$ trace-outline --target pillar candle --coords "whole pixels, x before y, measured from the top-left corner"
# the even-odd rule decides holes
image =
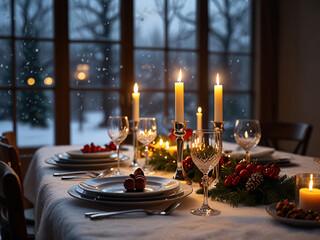
[[[221,85],[219,85],[219,72],[217,75],[216,81],[217,79],[217,85],[214,86],[214,121],[217,122],[222,122],[223,120],[223,86]]]
[[[184,120],[184,85],[182,81],[181,83],[181,68],[180,70],[178,80],[179,81],[175,83],[175,121],[179,122],[183,122]]]
[[[134,92],[132,93],[133,105],[133,121],[139,121],[139,103],[140,93],[138,91],[138,85],[139,84],[135,83],[134,88]]]
[[[299,208],[301,208],[306,211],[310,210],[317,211],[319,214],[320,210],[320,189],[314,188],[313,189],[313,185],[312,174],[311,174],[310,178],[309,188],[301,188],[299,191]]]
[[[202,111],[201,107],[198,107],[198,113],[196,113],[197,119],[197,130],[201,130],[202,128]]]

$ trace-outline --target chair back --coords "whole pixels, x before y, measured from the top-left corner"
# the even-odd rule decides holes
[[[1,138],[1,142],[3,142],[10,145],[15,146],[17,148],[16,136],[14,132],[10,131],[6,132],[3,132]]]
[[[11,145],[1,142],[0,143],[0,160],[6,163],[10,166],[11,166],[18,176],[20,181],[22,182],[21,165],[21,163],[17,148]]]
[[[1,233],[2,239],[27,239],[27,231],[22,200],[22,190],[21,183],[18,176],[12,169],[12,168],[5,163],[0,161],[0,208],[1,212],[0,215]]]
[[[292,152],[292,153],[304,155],[306,154],[307,149],[310,137],[313,129],[311,125],[306,123],[295,123],[275,122],[270,123],[261,123],[261,130],[262,134],[261,141],[261,145],[273,147],[278,150],[284,150],[279,148],[279,140],[292,141],[296,142],[296,144]]]

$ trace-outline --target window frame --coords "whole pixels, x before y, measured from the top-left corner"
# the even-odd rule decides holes
[[[70,59],[69,44],[75,42],[84,42],[97,43],[102,41],[92,40],[69,40],[69,1],[63,0],[53,0],[54,36],[52,39],[40,38],[27,38],[15,37],[14,14],[14,4],[15,0],[11,0],[11,36],[0,36],[0,39],[7,39],[11,41],[12,65],[12,75],[13,77],[11,86],[0,86],[0,90],[12,90],[13,110],[12,108],[13,130],[15,133],[17,129],[16,108],[16,92],[19,90],[46,90],[51,89],[54,91],[55,105],[54,113],[55,117],[54,141],[56,145],[70,144],[71,136],[70,119],[70,94],[72,90],[79,90],[70,86]],[[165,69],[168,69],[168,52],[173,51],[197,52],[197,72],[199,81],[197,90],[186,90],[185,93],[196,93],[198,96],[198,102],[203,110],[203,127],[207,128],[209,120],[208,112],[209,96],[213,91],[209,89],[208,77],[209,73],[208,59],[210,53],[231,55],[239,53],[215,53],[208,50],[209,34],[208,0],[204,1],[196,1],[196,49],[183,49],[169,48],[168,39],[168,24],[165,24],[165,48],[134,47],[134,1],[120,0],[120,63],[123,67],[120,70],[120,89],[112,89],[112,91],[117,91],[121,94],[119,101],[122,114],[127,115],[130,119],[132,115],[131,106],[131,97],[132,87],[134,83],[134,51],[139,49],[146,50],[160,50],[164,51],[165,57]],[[54,46],[54,62],[55,84],[53,87],[37,88],[32,88],[16,86],[16,69],[15,42],[18,40],[36,40],[53,42]],[[240,53],[251,58],[251,91],[242,91],[244,90],[232,91],[224,90],[224,94],[244,93],[249,94],[251,98],[251,117],[255,115],[256,106],[255,77],[255,30],[255,20],[256,5],[254,0],[251,0],[251,51],[248,53]],[[168,116],[168,102],[169,94],[175,91],[169,88],[169,77],[166,70],[164,74],[165,82],[165,88],[162,90],[144,90],[140,92],[164,92],[165,96],[164,101],[164,114]],[[81,88],[81,90],[89,91],[98,89],[92,88]],[[168,4],[167,0],[165,0],[165,9],[167,10]],[[99,89],[99,91],[110,91],[110,89]],[[165,19],[167,22],[167,11],[165,11]],[[37,148],[23,148],[28,150]],[[105,40],[101,42],[113,42]]]

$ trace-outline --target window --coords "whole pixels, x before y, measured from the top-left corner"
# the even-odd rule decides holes
[[[54,111],[54,99],[53,89],[55,84],[53,58],[54,54],[53,31],[53,14],[52,1],[30,0],[19,0],[13,1],[5,0],[0,2],[0,13],[4,16],[0,28],[0,54],[1,58],[0,63],[0,123],[0,132],[14,130],[17,134],[17,141],[20,146],[28,147],[47,144],[54,144],[54,128],[55,124]]]
[[[106,120],[109,115],[131,114],[130,99],[134,81],[138,83],[141,94],[140,116],[156,116],[159,133],[167,133],[173,126],[171,122],[174,118],[174,83],[177,79],[179,68],[183,70],[183,80],[185,84],[185,119],[190,121],[187,127],[196,128],[196,112],[199,105],[203,107],[205,121],[202,126],[211,127],[210,121],[213,117],[213,88],[216,73],[219,72],[224,86],[224,118],[227,122],[225,138],[232,137],[233,121],[238,118],[247,118],[252,116],[252,104],[254,96],[252,73],[252,0],[216,0],[201,1],[191,0],[136,0],[132,1],[114,0],[51,0],[2,0],[0,4],[0,12],[4,17],[0,24],[0,131],[15,130],[19,147],[30,147],[57,143],[83,144],[93,141],[99,144],[107,142]]]

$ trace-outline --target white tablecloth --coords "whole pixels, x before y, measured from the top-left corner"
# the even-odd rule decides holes
[[[290,227],[275,221],[266,213],[264,205],[253,207],[241,207],[234,208],[228,204],[209,200],[210,206],[221,211],[220,215],[212,217],[203,217],[195,216],[189,213],[190,209],[201,206],[203,196],[193,193],[184,200],[181,205],[171,216],[149,216],[145,215],[121,216],[94,221],[84,217],[84,213],[89,211],[109,209],[105,206],[75,199],[68,195],[67,191],[71,186],[75,185],[80,181],[63,181],[58,177],[53,177],[53,172],[65,171],[45,163],[46,159],[57,153],[80,147],[74,146],[56,146],[54,147],[43,147],[36,152],[24,180],[24,187],[25,195],[30,201],[35,203],[37,239],[155,239],[268,239],[319,239],[320,229],[305,229]],[[296,155],[292,155],[297,166],[282,168],[282,173],[291,175],[304,172],[320,172],[320,164],[315,162],[313,158]],[[172,177],[172,173],[156,173],[161,176]],[[193,187],[197,188],[199,184],[194,183]]]

